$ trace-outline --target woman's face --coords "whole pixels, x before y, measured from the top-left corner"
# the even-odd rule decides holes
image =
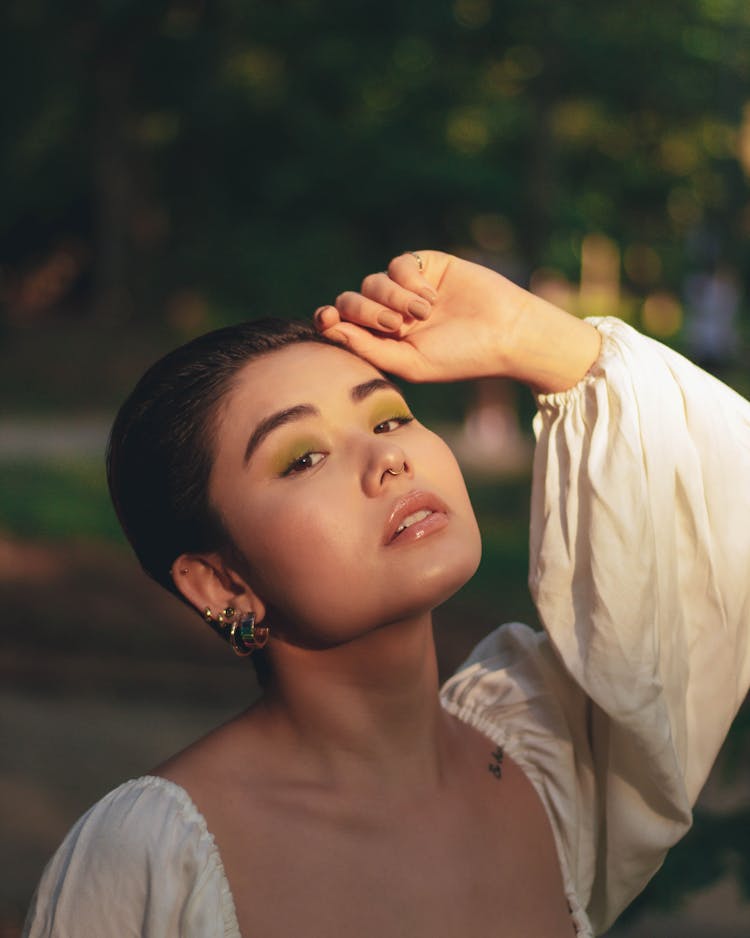
[[[243,575],[266,606],[269,620],[289,640],[314,647],[346,642],[373,628],[426,612],[454,593],[477,569],[481,550],[479,532],[459,467],[445,442],[413,418],[401,395],[373,366],[343,350],[316,343],[301,343],[263,356],[246,365],[221,408],[209,494],[245,564]]]

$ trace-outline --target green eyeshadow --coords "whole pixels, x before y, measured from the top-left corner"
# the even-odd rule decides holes
[[[293,461],[303,456],[307,453],[320,451],[325,448],[322,447],[320,441],[309,438],[305,438],[300,440],[295,440],[290,444],[282,448],[274,457],[271,464],[274,473],[278,475],[285,473]]]
[[[395,395],[377,403],[379,404],[371,413],[370,418],[370,422],[373,426],[393,418],[409,418],[412,416],[408,407],[404,401]]]

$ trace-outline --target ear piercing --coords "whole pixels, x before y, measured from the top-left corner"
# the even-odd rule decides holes
[[[205,608],[203,614],[205,620],[214,631],[227,641],[238,656],[246,657],[257,649],[261,648],[267,643],[270,632],[268,626],[256,625],[255,614],[251,611],[241,615],[232,607],[228,606],[215,617],[209,606]]]

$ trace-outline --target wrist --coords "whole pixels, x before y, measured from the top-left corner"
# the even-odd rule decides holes
[[[598,358],[601,345],[601,337],[594,326],[556,307],[545,300],[525,291],[521,291],[522,295],[510,329],[506,335],[503,368],[503,373],[527,385],[536,393],[553,393],[567,390],[576,385],[586,374]]]

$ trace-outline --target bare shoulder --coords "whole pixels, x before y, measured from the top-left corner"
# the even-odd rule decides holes
[[[455,764],[464,790],[472,792],[488,817],[495,816],[501,817],[506,811],[521,819],[526,828],[549,829],[549,823],[546,812],[539,796],[520,765],[506,752],[504,747],[457,718],[453,718],[459,749]]]
[[[460,783],[475,811],[476,836],[473,842],[472,861],[475,865],[473,876],[479,876],[482,868],[502,873],[491,886],[496,899],[502,896],[502,906],[510,920],[539,923],[541,934],[565,934],[570,927],[561,869],[550,819],[538,793],[521,766],[499,745],[475,729],[457,720],[460,725],[457,731],[464,756],[459,762]],[[527,884],[533,877],[535,894],[546,898],[539,908],[525,907],[518,897],[528,895]]]
[[[253,787],[263,785],[265,770],[269,763],[269,746],[274,747],[263,730],[257,707],[251,707],[210,732],[154,768],[150,774],[167,779],[184,788],[202,812],[210,812],[211,802],[218,790],[226,792],[230,785],[237,784]]]

